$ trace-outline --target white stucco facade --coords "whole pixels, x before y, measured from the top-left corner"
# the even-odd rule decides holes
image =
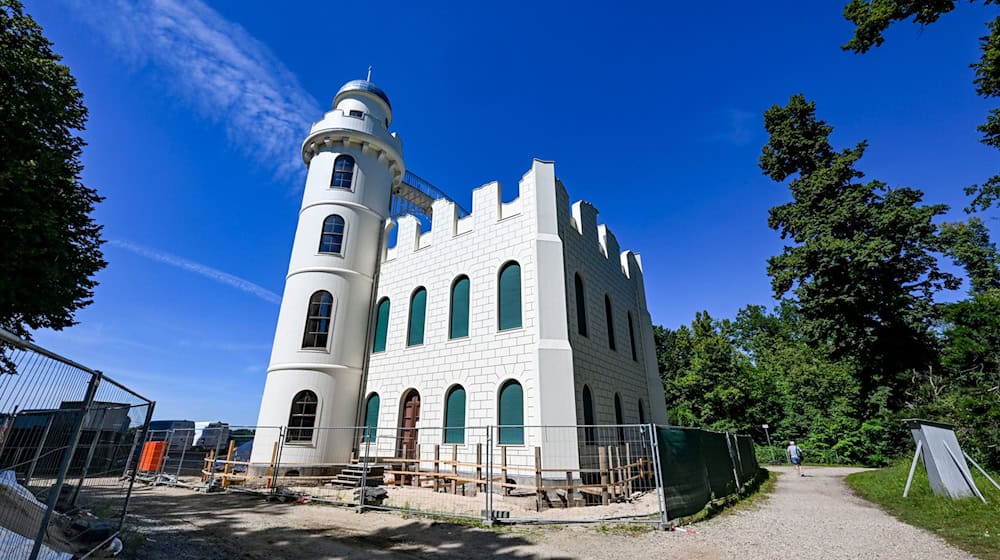
[[[404,397],[419,393],[419,443],[442,443],[447,393],[458,385],[465,391],[465,443],[483,443],[475,427],[499,424],[500,388],[512,381],[522,386],[524,426],[572,426],[584,423],[582,393],[586,385],[592,393],[595,424],[616,424],[614,401],[618,394],[622,423],[667,422],[639,256],[620,249],[610,229],[597,223],[597,211],[585,201],[572,204],[551,163],[536,159],[518,184],[518,197],[504,204],[499,183],[489,183],[473,191],[472,213],[462,218],[452,201],[435,200],[431,228],[423,233],[416,217],[404,216],[395,223],[387,217],[390,189],[399,182],[404,168],[399,140],[385,131],[392,118],[386,97],[363,92],[341,92],[331,113],[315,125],[303,148],[309,171],[258,424],[287,426],[293,395],[306,389],[318,395],[316,426],[351,426],[365,423],[364,404],[371,394],[379,395],[378,430],[391,433],[401,424]],[[339,438],[318,429],[310,440],[283,452],[283,461],[343,462],[359,450],[357,434]],[[334,304],[327,349],[302,349],[310,296],[320,289],[332,293]],[[531,462],[535,445],[542,448],[543,463],[571,466],[575,441],[546,446],[544,430],[525,429],[523,441],[507,446],[511,462]],[[500,272],[512,262],[520,266],[520,325],[502,329],[499,318]],[[451,291],[457,277],[469,278],[468,334],[451,337]],[[346,220],[342,255],[317,254],[323,219],[334,211]],[[352,189],[330,189],[335,158],[344,153],[354,156],[357,166]],[[418,287],[427,290],[422,342],[409,340],[411,298]],[[384,339],[373,353],[375,308],[386,299],[390,303]],[[575,281],[577,273],[583,280],[588,335],[580,334]],[[389,437],[368,444],[367,453],[384,457],[400,452]],[[272,446],[264,440],[255,443],[253,460],[267,462]],[[397,226],[395,246],[388,247],[383,232]],[[610,306],[615,344],[609,342],[606,299]],[[346,116],[351,109],[366,113],[363,119]]]

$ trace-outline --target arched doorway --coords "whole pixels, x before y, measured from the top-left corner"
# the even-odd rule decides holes
[[[420,396],[417,390],[411,389],[404,394],[401,404],[401,410],[399,424],[399,434],[397,455],[402,458],[412,459],[417,457],[417,423],[419,419],[420,407]]]

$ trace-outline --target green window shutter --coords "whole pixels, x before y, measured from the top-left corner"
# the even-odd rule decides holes
[[[419,288],[412,296],[411,301],[408,334],[408,346],[421,345],[424,341],[424,332],[426,309],[426,299],[427,293],[424,288]]]
[[[368,398],[366,406],[365,425],[365,432],[363,437],[363,441],[368,442],[372,442],[376,441],[376,437],[380,402],[379,394],[375,393]]]
[[[518,263],[513,262],[506,265],[501,271],[499,279],[499,329],[503,330],[522,327],[521,302],[521,271]]]
[[[451,296],[450,339],[459,338],[468,336],[469,330],[470,280],[466,277],[462,277],[453,284]]]
[[[446,417],[444,444],[459,444],[464,443],[464,435],[466,396],[465,390],[460,386],[456,386],[449,391],[446,401],[445,419]]]
[[[523,391],[521,385],[515,381],[509,381],[502,387],[499,397],[499,441],[500,445],[524,444],[524,420]]]
[[[389,299],[384,299],[378,304],[377,315],[377,320],[374,339],[373,352],[381,352],[385,351],[386,347],[387,331],[389,318],[390,304]]]

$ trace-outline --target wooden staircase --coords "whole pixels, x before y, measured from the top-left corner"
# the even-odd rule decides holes
[[[360,487],[362,479],[365,478],[365,487],[375,487],[383,485],[385,467],[381,465],[369,465],[367,471],[367,477],[365,477],[364,468],[362,464],[355,464],[346,467],[331,480],[330,484],[349,487]]]

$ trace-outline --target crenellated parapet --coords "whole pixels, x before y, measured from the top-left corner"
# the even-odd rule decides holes
[[[500,182],[489,182],[472,191],[472,212],[462,218],[455,203],[446,199],[438,199],[433,202],[431,228],[422,232],[420,220],[410,215],[398,219],[396,241],[384,253],[385,260],[393,260],[432,246],[445,247],[451,240],[470,232],[486,230],[503,221],[516,218],[524,221],[523,226],[536,232],[559,231],[563,235],[576,235],[581,239],[583,246],[593,251],[595,256],[617,268],[624,277],[634,281],[641,277],[641,264],[637,253],[622,250],[616,237],[608,226],[598,222],[598,210],[591,203],[584,201],[569,203],[570,198],[562,182],[549,175],[547,180],[537,173],[538,166],[551,166],[550,162],[535,161],[534,165],[523,175],[518,184],[518,197],[504,203]],[[543,207],[539,207],[537,201],[554,198],[556,206],[553,212],[546,212]]]

